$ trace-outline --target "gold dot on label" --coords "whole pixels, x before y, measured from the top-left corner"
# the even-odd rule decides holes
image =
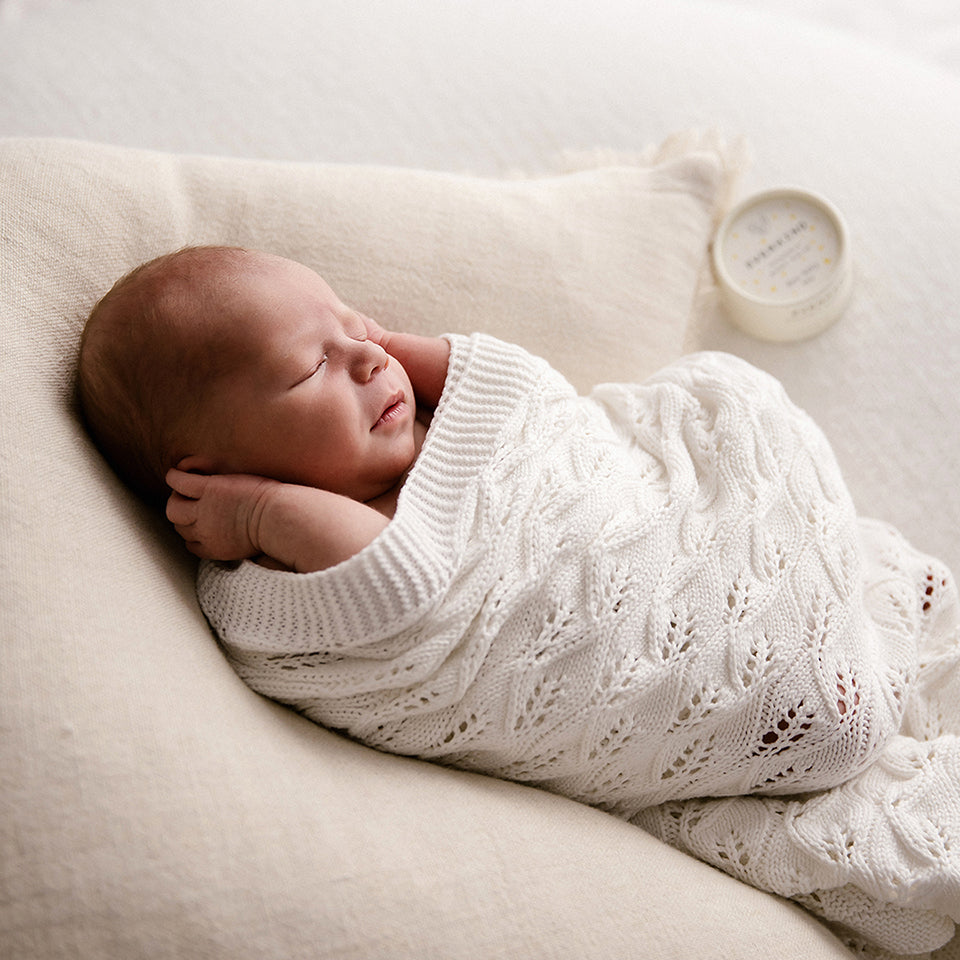
[[[796,214],[792,213],[790,215],[790,219],[792,220],[796,220],[797,216]]]
[[[824,258],[824,261],[822,261],[826,264],[830,264],[831,262],[831,258]]]
[[[809,228],[809,229],[811,232],[816,230],[816,225],[814,225],[812,224]]]
[[[777,291],[777,287],[775,285],[770,288],[771,293],[775,293]]]

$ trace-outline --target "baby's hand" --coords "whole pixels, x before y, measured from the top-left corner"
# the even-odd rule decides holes
[[[242,474],[224,475],[206,475],[187,472],[174,468],[166,474],[166,482],[173,490],[167,502],[166,514],[192,554],[202,558],[229,561],[257,556],[261,554],[259,528],[265,506],[272,490],[280,485],[278,481],[262,477]]]
[[[364,323],[367,338],[379,345],[384,346],[384,338],[388,336],[388,332],[376,321],[369,317],[363,314],[358,314]]]
[[[173,491],[167,502],[167,515],[191,552],[202,558],[225,561],[253,558],[281,569],[303,572],[325,569],[351,557],[369,544],[389,523],[386,517],[368,505],[319,488],[284,483],[268,478],[244,474],[206,475],[171,469],[165,478]]]

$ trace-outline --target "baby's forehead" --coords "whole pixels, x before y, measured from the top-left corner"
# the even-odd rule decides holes
[[[322,278],[307,266],[269,253],[232,248],[204,248],[186,251],[158,264],[156,272],[144,277],[147,298],[155,301],[154,321],[157,334],[184,351],[235,350],[246,352],[257,347],[276,333],[278,304],[289,301],[290,289],[301,291],[304,300],[340,301]]]

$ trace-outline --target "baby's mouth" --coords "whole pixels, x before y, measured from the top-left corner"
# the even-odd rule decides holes
[[[390,397],[379,418],[371,429],[374,430],[383,425],[391,422],[401,415],[405,406],[404,394],[401,390]]]

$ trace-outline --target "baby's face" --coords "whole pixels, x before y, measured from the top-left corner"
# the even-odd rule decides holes
[[[409,379],[401,364],[367,337],[363,317],[344,305],[322,278],[305,266],[279,258],[255,255],[254,268],[230,280],[221,298],[225,323],[217,344],[229,353],[228,372],[216,381],[203,405],[200,448],[194,451],[196,467],[207,472],[257,474],[287,482],[314,486],[366,501],[392,488],[415,460],[415,399]]]

